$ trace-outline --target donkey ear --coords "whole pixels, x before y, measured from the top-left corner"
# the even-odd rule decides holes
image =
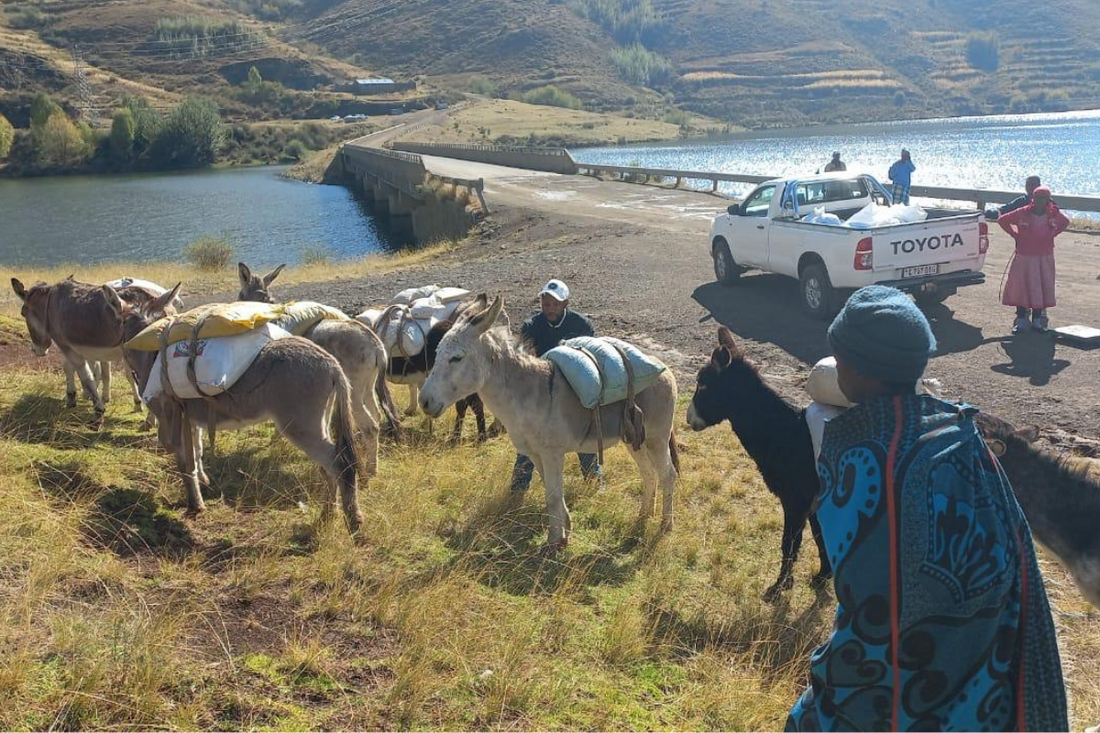
[[[146,308],[146,312],[152,313],[157,312],[162,312],[176,299],[181,288],[182,283],[178,282],[170,291],[149,302]]]
[[[473,302],[473,306],[479,309],[483,310],[488,307],[489,301],[488,294],[484,292],[478,294]]]
[[[725,346],[721,346],[713,350],[711,357],[711,364],[721,370],[729,366],[732,361],[732,355],[729,349]]]
[[[238,273],[241,284],[246,286],[251,283],[252,274],[250,269],[244,262],[238,262]]]
[[[121,318],[123,310],[123,304],[117,292],[109,285],[105,285],[100,286],[102,291],[107,300],[108,305],[114,310],[117,316]]]
[[[1030,444],[1036,442],[1040,436],[1039,428],[1036,426],[1028,426],[1014,431],[1013,436],[1018,438]]]
[[[279,275],[286,266],[286,263],[280,265],[262,278],[265,287],[269,286]]]
[[[1001,459],[1007,451],[1007,446],[1005,442],[999,439],[990,439],[985,441],[993,455]]]
[[[503,309],[504,302],[502,296],[497,296],[491,305],[470,319],[469,326],[476,331],[479,335],[484,333],[490,329],[496,321]]]
[[[735,340],[731,331],[726,326],[720,326],[718,333],[718,339],[720,346],[728,350],[731,356],[740,356],[741,352]]]
[[[12,277],[11,280],[12,289],[22,302],[26,300],[26,290],[24,285],[19,279]]]

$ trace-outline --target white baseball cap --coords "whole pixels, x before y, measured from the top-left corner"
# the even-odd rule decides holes
[[[552,278],[540,292],[539,296],[546,294],[561,302],[569,300],[570,295],[570,291],[568,286],[560,280]]]

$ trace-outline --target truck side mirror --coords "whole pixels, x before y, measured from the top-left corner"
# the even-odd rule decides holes
[[[731,204],[727,207],[727,213],[732,216],[740,216],[740,205],[735,203]]]

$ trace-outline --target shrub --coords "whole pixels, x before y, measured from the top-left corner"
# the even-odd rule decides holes
[[[571,109],[582,109],[583,105],[579,99],[570,93],[551,85],[530,90],[520,97],[520,101],[528,104],[559,107]]]
[[[635,43],[625,48],[616,49],[612,53],[612,59],[620,76],[629,83],[640,86],[662,85],[671,81],[674,71],[673,65],[669,60],[658,54],[648,50],[639,43]]]
[[[184,258],[200,270],[209,272],[227,269],[233,257],[233,247],[225,236],[220,237],[206,235],[185,246],[182,251]]]
[[[328,263],[331,255],[330,251],[322,245],[311,245],[303,248],[300,257],[302,265],[323,265]]]
[[[44,127],[52,115],[62,110],[46,93],[39,93],[33,100],[31,106],[31,128],[40,128]]]
[[[999,66],[999,39],[994,33],[974,33],[967,37],[966,53],[968,62],[973,68],[989,73],[995,72]]]
[[[9,156],[14,140],[15,135],[14,128],[5,116],[0,113],[0,162]]]
[[[472,75],[467,82],[467,88],[473,93],[491,97],[497,96],[498,92],[498,87],[492,80],[483,75]]]
[[[304,143],[298,139],[293,139],[288,142],[284,148],[284,154],[288,157],[295,160],[301,161],[307,156],[309,151]]]
[[[48,24],[51,19],[36,6],[30,6],[11,11],[6,12],[7,23],[11,28],[19,30],[29,30],[42,28]]]
[[[123,107],[132,113],[134,121],[134,139],[133,152],[135,156],[141,156],[148,152],[157,136],[161,123],[161,119],[159,115],[146,98],[126,95],[122,100]]]
[[[34,142],[37,162],[43,169],[71,169],[83,163],[91,153],[91,149],[81,131],[67,116],[64,112],[59,109],[51,115],[44,125],[34,131]]]
[[[125,108],[116,112],[113,118],[110,136],[110,148],[112,157],[117,161],[124,163],[132,158],[135,135],[135,124],[133,112]]]
[[[189,97],[174,110],[160,127],[153,144],[151,154],[156,165],[170,168],[177,167],[199,167],[214,163],[227,137],[217,108],[211,101],[198,97]]]
[[[904,107],[907,103],[907,98],[904,92],[900,90],[895,93],[894,98],[894,103],[895,107]]]

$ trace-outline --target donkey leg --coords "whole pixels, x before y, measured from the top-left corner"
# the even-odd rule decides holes
[[[804,515],[784,507],[784,525],[782,543],[782,557],[780,573],[776,581],[764,594],[764,601],[769,602],[777,600],[782,593],[793,586],[793,566],[797,558],[806,519]]]
[[[143,412],[144,405],[141,397],[140,390],[134,376],[133,372],[124,366],[123,370],[131,390],[131,395],[133,403],[134,412],[139,414]],[[149,426],[148,418],[145,425]]]
[[[201,489],[206,489],[209,495],[213,495],[214,491],[210,478],[205,471],[203,457],[204,456],[203,437],[203,430],[196,425],[194,428],[193,439],[195,447],[197,475]]]
[[[75,408],[77,399],[75,383],[75,368],[68,358],[63,358],[63,364],[66,380],[66,407],[71,408]]]
[[[88,362],[76,353],[70,350],[63,352],[67,360],[69,360],[77,376],[80,380],[86,396],[93,402],[95,415],[95,422],[100,422],[105,412],[105,405],[96,387],[94,375]]]
[[[571,520],[564,496],[564,454],[541,454],[535,462],[536,467],[539,471],[544,484],[549,520],[548,549],[553,552],[566,546],[571,532]]]
[[[450,441],[453,445],[457,445],[461,440],[463,424],[469,404],[467,397],[455,403],[456,415],[456,420],[450,437]]]
[[[177,463],[184,482],[187,494],[187,514],[193,516],[205,511],[205,504],[202,496],[199,478],[200,470],[200,461],[195,442],[195,432],[192,423],[186,417],[182,417],[181,442],[177,449]]]
[[[413,416],[417,414],[419,410],[418,405],[418,400],[419,386],[410,382],[408,385],[409,397],[409,403],[405,411],[405,416]]]
[[[677,473],[671,457],[668,440],[662,440],[659,445],[649,448],[650,460],[655,469],[662,494],[662,515],[661,530],[667,532],[673,530],[674,520],[674,496],[676,484]]]
[[[322,506],[321,520],[324,524],[330,521],[335,507],[338,487],[343,500],[345,512],[348,516],[349,529],[353,534],[357,532],[362,521],[358,508],[355,477],[357,473],[354,466],[348,467],[343,466],[343,458],[348,452],[354,457],[354,450],[349,449],[345,444],[351,437],[338,432],[335,443],[325,437],[320,425],[309,425],[305,420],[279,425],[280,432],[293,444],[303,451],[324,473],[329,491]],[[350,472],[352,478],[348,481],[344,480],[346,472]]]
[[[476,393],[468,399],[475,416],[478,437],[477,440],[479,443],[484,442],[488,439],[486,424],[484,404],[480,397]]]
[[[832,568],[824,542],[823,536],[819,521],[815,512],[810,512],[809,519],[811,533],[817,548],[819,557],[819,569],[818,573],[814,575],[811,582],[814,584],[819,584],[823,583],[832,577]]]
[[[105,360],[98,362],[99,372],[100,394],[105,405],[110,403],[111,395],[111,363]]]
[[[656,491],[658,483],[658,474],[650,456],[644,448],[637,451],[630,450],[630,454],[637,466],[643,482],[643,493],[639,518],[640,522],[644,523],[653,515],[655,508]]]

